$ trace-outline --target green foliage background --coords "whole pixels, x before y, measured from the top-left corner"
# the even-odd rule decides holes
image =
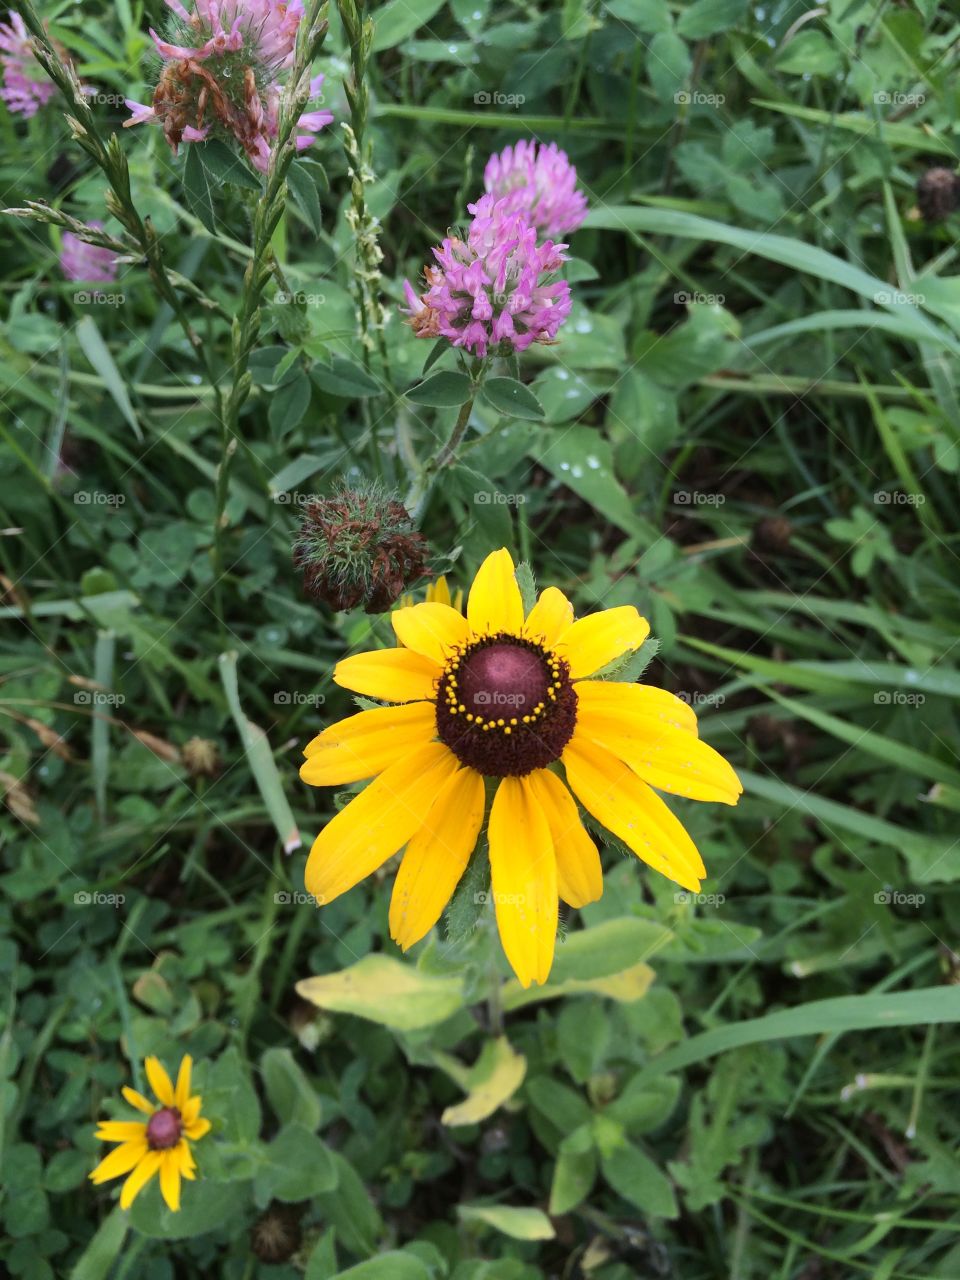
[[[568,0],[561,6],[488,0],[393,0],[373,8],[367,203],[381,225],[389,371],[357,343],[349,181],[342,145],[348,53],[337,11],[318,66],[337,122],[290,178],[293,198],[273,241],[283,274],[271,283],[228,492],[224,580],[213,581],[214,481],[222,459],[206,373],[136,259],[95,306],[59,275],[57,228],[5,217],[0,382],[0,750],[2,882],[4,1266],[25,1279],[200,1276],[377,1280],[718,1279],[953,1280],[960,1272],[956,1171],[958,844],[957,696],[960,289],[953,218],[933,227],[917,219],[913,186],[928,164],[956,164],[958,20],[931,0],[749,6],[741,0]],[[509,978],[485,912],[465,942],[434,935],[400,970],[387,930],[388,873],[318,912],[301,897],[305,848],[283,853],[295,825],[308,845],[334,803],[296,780],[301,745],[351,703],[330,681],[338,656],[389,638],[385,620],[329,613],[302,600],[288,551],[302,497],[375,470],[403,486],[398,440],[429,456],[456,412],[409,396],[429,349],[397,321],[401,288],[477,193],[488,153],[523,135],[560,142],[577,166],[593,212],[572,241],[575,310],[556,347],[531,352],[519,366],[545,416],[479,402],[465,447],[428,504],[424,525],[440,569],[464,586],[487,551],[505,544],[585,609],[635,602],[662,643],[649,677],[689,698],[747,788],[737,810],[678,802],[711,872],[698,903],[611,848],[604,900],[566,920],[550,987],[523,994]],[[250,237],[247,192],[142,128],[123,134],[137,206],[158,231],[168,264],[220,306],[186,301],[215,368],[224,369]],[[150,1189],[127,1218],[85,1180],[96,1157],[92,1129],[152,1052],[173,1068],[190,1051],[215,1134],[196,1148],[202,1176],[174,1218]],[[101,96],[93,105],[106,135],[126,116],[119,97],[149,98],[160,3],[48,3],[43,15]],[[26,123],[0,110],[0,185],[6,207],[41,197],[81,219],[104,218],[104,186],[52,105]],[[252,1252],[251,1227],[268,1205],[294,1205],[301,1246],[288,1261],[268,1265]],[[194,736],[215,742],[222,763],[212,777],[189,771],[181,749]],[[328,976],[317,1011],[294,984],[361,964],[350,987]]]

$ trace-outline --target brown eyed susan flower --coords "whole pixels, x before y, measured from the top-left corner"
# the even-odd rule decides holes
[[[552,964],[560,899],[577,908],[601,897],[603,882],[598,849],[582,824],[577,802],[651,867],[695,892],[706,869],[688,833],[655,791],[735,805],[743,789],[731,765],[698,737],[695,713],[683,700],[655,687],[595,678],[609,664],[641,647],[650,627],[632,606],[617,607],[575,620],[571,604],[559,589],[548,587],[526,617],[511,555],[502,548],[486,558],[469,592],[466,615],[437,600],[397,609],[391,617],[401,647],[349,656],[335,666],[334,681],[351,690],[392,705],[360,712],[325,730],[307,746],[300,777],[311,785],[337,785],[372,778],[370,784],[327,824],[313,845],[306,869],[306,889],[321,903],[329,902],[378,869],[391,855],[406,846],[394,885],[389,916],[392,937],[406,951],[433,927],[461,878],[483,827],[488,783],[494,793],[487,823],[492,894],[503,949],[521,984],[545,983]]]
[[[123,1097],[129,1104],[149,1118],[145,1121],[101,1121],[95,1135],[99,1139],[120,1144],[103,1159],[89,1177],[96,1185],[128,1174],[120,1196],[120,1208],[128,1209],[137,1195],[155,1174],[159,1174],[161,1194],[169,1209],[175,1212],[180,1208],[181,1178],[194,1180],[196,1168],[189,1143],[200,1139],[211,1129],[210,1121],[200,1117],[201,1096],[190,1094],[192,1059],[186,1055],[181,1062],[175,1087],[157,1057],[147,1057],[144,1066],[150,1086],[157,1099],[156,1104],[126,1085],[122,1090]]]

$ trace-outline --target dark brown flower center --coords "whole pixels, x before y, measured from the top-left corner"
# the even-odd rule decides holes
[[[437,734],[465,766],[495,777],[522,776],[557,760],[574,732],[577,702],[566,662],[533,642],[505,632],[475,641],[449,661],[439,685],[437,703]]]
[[[172,1107],[166,1107],[155,1112],[148,1121],[146,1134],[149,1147],[155,1150],[162,1150],[174,1147],[180,1140],[182,1129],[181,1115],[179,1109]]]

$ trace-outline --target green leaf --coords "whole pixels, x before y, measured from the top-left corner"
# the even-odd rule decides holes
[[[258,193],[262,191],[262,182],[255,175],[239,154],[219,139],[211,139],[205,142],[189,144],[189,150],[197,154],[210,179],[240,187]]]
[[[306,167],[302,163],[294,162],[290,167],[286,176],[287,185],[294,202],[317,237],[321,236],[323,230],[321,205],[316,183]]]
[[[845,1032],[960,1022],[960,986],[942,985],[935,987],[898,992],[871,993],[817,1000],[697,1034],[654,1058],[634,1077],[635,1081],[652,1079],[741,1046],[810,1035],[841,1034]]]
[[[203,1114],[216,1125],[217,1136],[240,1145],[253,1144],[259,1135],[262,1119],[260,1105],[245,1062],[235,1046],[231,1046],[207,1069],[202,1088]]]
[[[335,1229],[337,1239],[354,1254],[360,1255],[374,1253],[377,1240],[383,1228],[383,1223],[362,1182],[352,1165],[338,1153],[334,1152],[333,1156],[337,1174],[337,1185],[334,1191],[317,1196],[317,1207],[323,1220]]]
[[[277,1118],[284,1124],[297,1124],[313,1133],[320,1127],[322,1112],[320,1098],[295,1060],[291,1051],[284,1047],[274,1047],[266,1050],[262,1056],[260,1066],[266,1095]]]
[[[407,398],[414,403],[437,407],[456,407],[466,403],[471,398],[472,386],[470,379],[464,374],[453,371],[441,371],[406,391]]]
[[[844,60],[834,45],[822,31],[806,30],[796,33],[776,59],[776,66],[779,71],[808,77],[815,76],[834,77],[843,70]]]
[[[381,388],[364,369],[343,357],[334,354],[330,367],[318,362],[311,371],[312,378],[321,389],[333,395],[348,399],[365,397],[380,394]]]
[[[525,1092],[534,1107],[559,1130],[570,1133],[589,1123],[592,1114],[589,1106],[580,1093],[566,1085],[547,1076],[540,1076],[529,1080]]]
[[[262,1161],[255,1178],[255,1195],[258,1204],[263,1208],[273,1199],[288,1203],[295,1203],[323,1193],[330,1193],[337,1186],[338,1172],[332,1153],[317,1135],[297,1124],[287,1124],[264,1149]]]
[[[163,1202],[156,1176],[137,1197],[129,1211],[129,1224],[140,1234],[154,1239],[167,1240],[181,1240],[205,1234],[215,1227],[229,1231],[244,1209],[245,1189],[237,1183],[206,1180],[201,1177],[195,1181],[182,1183],[181,1209],[174,1213]]]
[[[647,72],[657,97],[663,102],[669,103],[688,81],[691,73],[691,59],[686,43],[671,30],[658,32],[649,43],[646,62]]]
[[[296,990],[301,997],[326,1010],[352,1014],[397,1030],[408,1031],[430,1026],[445,1020],[464,1005],[461,978],[434,975],[423,972],[408,964],[382,954],[370,954],[346,969],[335,973],[304,979],[297,983]]]
[[[671,932],[661,924],[631,916],[622,916],[569,934],[557,952],[550,979],[564,981],[570,978],[585,980],[619,973],[640,961],[652,958],[672,937]]]
[[[132,429],[138,441],[143,441],[143,434],[127,392],[125,383],[93,319],[89,316],[81,319],[76,326],[75,333],[81,349],[92,367],[102,379],[108,391]]]
[[[552,1239],[556,1235],[553,1226],[546,1214],[534,1207],[499,1205],[458,1205],[457,1212],[462,1221],[480,1223],[514,1239],[530,1241]]]
[[[282,383],[270,397],[268,416],[271,428],[278,436],[290,431],[301,422],[309,407],[311,398],[311,381],[301,370],[292,378]]]
[[[611,522],[628,534],[639,535],[654,542],[660,534],[642,517],[614,473],[611,446],[598,430],[584,425],[560,429],[545,429],[537,434],[528,454],[555,477],[591,506],[606,520]]]
[[[302,845],[300,832],[286,796],[266,733],[246,717],[240,704],[238,684],[237,652],[231,651],[219,655],[218,665],[227,700],[242,742],[247,761],[268,812],[286,853],[292,852]]]
[[[376,1258],[366,1261],[339,1273],[336,1280],[433,1280],[433,1273],[426,1263],[410,1253],[395,1251],[387,1251]]]
[[[70,1280],[106,1280],[122,1250],[124,1241],[130,1225],[128,1214],[117,1206],[102,1222],[70,1273]]]
[[[652,1217],[673,1218],[678,1217],[678,1209],[672,1185],[667,1177],[645,1153],[631,1144],[626,1143],[616,1147],[610,1152],[602,1156],[602,1171],[607,1181],[624,1199]]]
[[[549,1212],[554,1216],[569,1212],[586,1199],[594,1185],[597,1169],[597,1154],[591,1142],[585,1149],[571,1149],[566,1140],[561,1146],[554,1170],[550,1193]],[[579,1139],[579,1134],[572,1134],[570,1138]],[[578,1140],[577,1147],[582,1145]]]
[[[216,189],[216,181],[203,164],[201,153],[202,144],[193,143],[186,146],[182,178],[185,196],[189,208],[211,234],[216,235],[218,230],[214,202],[214,193]]]
[[[815,245],[776,234],[746,230],[682,211],[624,206],[607,206],[593,209],[586,219],[584,226],[626,232],[633,231],[728,244],[747,254],[756,254],[786,267],[844,287],[895,314],[907,317],[912,329],[923,330],[926,340],[960,354],[960,342],[927,319],[913,302],[879,278]]]
[[[544,408],[530,389],[516,379],[501,377],[493,377],[485,380],[482,387],[481,398],[502,413],[511,417],[529,420],[538,420],[544,418]]]
[[[389,1],[375,10],[375,25],[372,52],[379,52],[390,49],[410,37],[422,26],[430,22],[443,6],[444,0],[419,0],[414,4],[410,4],[408,0],[387,0]]]
[[[681,36],[691,40],[701,40],[730,29],[742,21],[746,14],[748,5],[747,0],[697,0],[682,11],[677,24],[677,32]]]

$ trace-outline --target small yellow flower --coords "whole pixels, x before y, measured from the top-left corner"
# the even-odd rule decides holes
[[[656,791],[735,805],[743,789],[732,767],[698,736],[696,716],[688,704],[658,687],[595,678],[609,664],[641,647],[650,627],[632,606],[612,608],[575,620],[572,605],[557,588],[548,587],[526,617],[512,558],[503,548],[485,559],[469,592],[466,615],[439,598],[393,611],[392,622],[400,647],[348,656],[335,667],[335,682],[369,698],[396,705],[362,711],[323,731],[307,747],[300,777],[310,785],[333,786],[373,778],[369,785],[329,822],[313,844],[306,870],[306,889],[322,904],[346,892],[406,845],[393,890],[389,916],[391,936],[405,951],[433,928],[468,864],[484,823],[487,779],[495,791],[487,821],[492,893],[503,950],[522,985],[545,982],[553,962],[559,899],[578,908],[601,897],[604,882],[598,849],[582,824],[577,802],[651,867],[694,892],[707,872],[692,839]]]
[[[119,1144],[88,1177],[98,1184],[129,1174],[121,1190],[120,1207],[127,1210],[137,1195],[155,1174],[159,1173],[161,1194],[170,1211],[179,1211],[181,1177],[193,1180],[197,1176],[189,1142],[203,1137],[211,1129],[210,1121],[200,1117],[202,1097],[190,1094],[192,1059],[186,1055],[180,1065],[175,1088],[158,1058],[149,1056],[144,1063],[149,1084],[158,1102],[154,1104],[132,1088],[124,1087],[121,1092],[128,1103],[149,1118],[146,1122],[130,1121],[101,1121],[95,1134],[98,1139]]]
[[[454,597],[452,595],[445,575],[439,575],[435,582],[428,583],[425,593],[425,603],[440,603],[454,608],[458,612],[462,612],[463,600],[463,594],[462,589],[458,589]],[[411,607],[416,603],[412,593],[405,593],[398,602],[401,607]]]

